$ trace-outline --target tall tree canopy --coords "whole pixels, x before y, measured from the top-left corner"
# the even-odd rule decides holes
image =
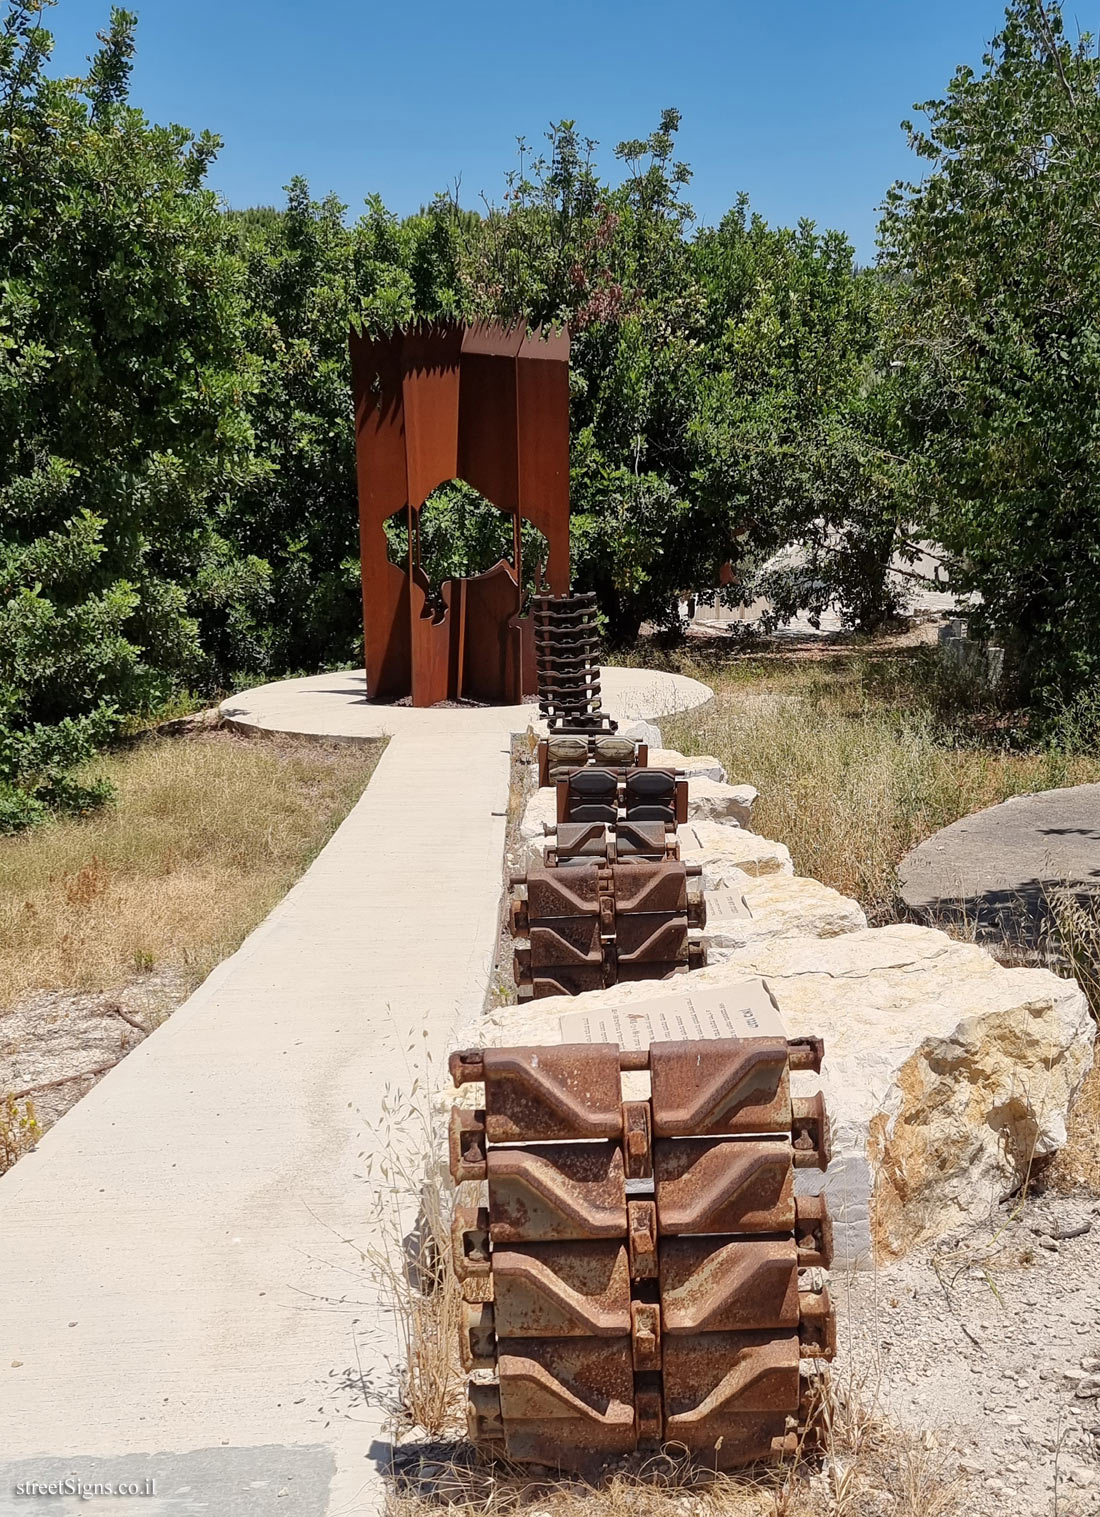
[[[108,733],[121,714],[152,708],[177,685],[201,680],[211,664],[201,636],[204,611],[216,602],[252,603],[265,592],[266,567],[236,556],[222,533],[228,497],[253,470],[248,404],[255,373],[242,344],[242,273],[227,244],[221,207],[202,182],[218,141],[174,127],[153,127],[126,100],[136,18],[116,7],[85,79],[51,79],[45,71],[52,40],[40,23],[43,0],[8,4],[0,49],[0,505],[0,828],[39,813],[43,806],[92,800],[63,776],[67,766]]]
[[[943,98],[924,103],[925,127],[907,125],[912,145],[929,170],[920,184],[898,184],[888,196],[881,231],[884,267],[905,294],[895,305],[892,344],[905,375],[915,509],[923,513],[928,531],[952,553],[955,581],[983,596],[977,621],[1008,646],[1018,694],[1045,714],[1094,687],[1100,672],[1100,159],[1100,62],[1089,38],[1067,39],[1059,7],[1036,0],[1014,0],[979,72],[960,67]]]

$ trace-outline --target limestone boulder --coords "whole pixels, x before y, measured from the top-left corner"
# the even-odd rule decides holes
[[[746,828],[750,825],[752,807],[759,794],[754,787],[746,784],[736,785],[720,782],[701,775],[688,777],[688,820],[729,823]]]
[[[654,768],[672,768],[687,774],[689,778],[693,776],[701,776],[718,783],[726,783],[728,779],[727,772],[719,760],[711,755],[685,755],[675,750],[654,747],[650,747],[648,755],[648,766]]]
[[[645,743],[650,747],[659,749],[663,739],[660,728],[654,723],[643,720],[635,720],[624,724],[620,723],[617,729],[616,735],[623,738]]]
[[[691,819],[678,830],[682,860],[702,865],[706,890],[718,890],[737,885],[743,875],[757,876],[774,874],[793,875],[794,869],[789,851],[784,844],[763,837],[745,828],[724,822]]]
[[[707,923],[702,934],[710,964],[723,963],[743,949],[780,936],[831,937],[867,928],[866,916],[857,902],[811,878],[781,874],[767,874],[755,877],[745,875],[741,883],[727,889],[707,893]],[[743,904],[744,910],[736,909],[738,898]]]
[[[541,839],[544,835],[545,827],[556,825],[556,791],[554,786],[537,788],[532,793],[525,807],[519,826],[520,835],[524,840]]]
[[[799,1170],[800,1189],[825,1189],[836,1228],[838,1263],[868,1267],[963,1226],[995,1222],[995,1206],[1065,1142],[1067,1110],[1091,1062],[1095,1028],[1078,984],[1041,969],[1010,969],[1000,966],[982,949],[921,926],[902,924],[829,937],[780,937],[747,946],[724,961],[671,981],[632,983],[574,998],[558,997],[494,1010],[479,1022],[473,1038],[492,1043],[559,1041],[562,1014],[635,1003],[705,985],[720,987],[762,975],[778,1005],[789,1036],[820,1034],[827,1048],[822,1076],[795,1075],[796,1091],[824,1090],[831,1118],[833,1159],[827,1174]]]

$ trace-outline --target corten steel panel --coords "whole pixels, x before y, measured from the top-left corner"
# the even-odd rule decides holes
[[[552,593],[563,594],[569,587],[569,339],[566,330],[524,338],[517,358],[517,427],[519,439],[519,513],[541,531],[548,542],[547,582]]]
[[[797,1250],[791,1239],[713,1238],[665,1238],[659,1250],[660,1293],[663,1329],[666,1334],[686,1334],[704,1332],[736,1332],[761,1329],[798,1329],[800,1319]]]
[[[609,1240],[568,1242],[495,1248],[492,1258],[495,1330],[499,1338],[620,1337],[630,1334],[630,1280],[625,1242]]]
[[[547,1242],[626,1236],[626,1196],[622,1149],[610,1142],[581,1142],[526,1148],[492,1148],[488,1154],[489,1227],[492,1244]]]
[[[350,348],[355,405],[357,483],[360,508],[360,538],[366,674],[370,693],[381,698],[397,698],[410,690],[411,668],[408,580],[404,570],[389,561],[383,522],[404,507],[407,515],[408,488],[401,378],[401,335],[374,342],[352,334]]]
[[[537,659],[535,647],[533,625],[529,616],[519,618],[521,675],[521,688],[524,695],[537,692]]]
[[[441,613],[427,604],[429,581],[418,566],[413,566],[410,576],[411,648],[412,652],[411,695],[413,705],[427,707],[447,699],[450,691],[449,674],[451,659],[451,617],[446,604],[450,591],[449,583],[442,588],[445,610]]]
[[[621,1081],[617,1044],[593,1044],[483,1050],[483,1059],[487,1137],[492,1142],[542,1142],[577,1138],[606,1139],[619,1137],[622,1129]]]
[[[787,1046],[783,1038],[709,1039],[704,1046],[697,1041],[655,1043],[651,1050],[650,1066],[655,1133],[661,1136],[698,1134],[790,1132],[792,1108],[790,1099]]]
[[[462,588],[462,637],[455,640],[460,650],[460,667],[456,672],[455,687],[461,698],[487,702],[502,701],[508,704],[520,704],[523,696],[520,627],[513,622],[520,610],[521,596],[514,572],[506,561],[502,560],[485,573],[455,582],[455,589]]]
[[[508,1455],[514,1460],[544,1463],[556,1468],[582,1468],[594,1455],[627,1452],[635,1447],[634,1384],[630,1337],[610,1340],[505,1340],[498,1358],[500,1402]]]
[[[793,1151],[789,1143],[778,1139],[754,1141],[742,1139],[658,1139],[653,1144],[655,1187],[659,1229],[662,1235],[790,1232],[795,1222]]]
[[[663,1346],[663,1373],[666,1439],[684,1443],[688,1448],[713,1450],[720,1437],[736,1439],[739,1428],[753,1428],[752,1414],[797,1415],[800,1400],[798,1339],[796,1333],[749,1332],[667,1336]],[[781,1420],[777,1433],[784,1431]]]
[[[467,329],[462,336],[459,468],[462,477],[502,511],[514,515],[519,505],[519,439],[516,419],[517,357],[524,335],[522,327],[509,329],[481,322]]]
[[[408,474],[408,503],[415,509],[419,509],[435,488],[458,475],[459,444],[459,364],[461,344],[461,329],[439,326],[413,326],[404,335],[402,350],[402,394]]]
[[[409,693],[417,706],[463,697],[513,703],[535,688],[533,628],[520,617],[520,564],[467,581],[447,582],[440,593],[451,608],[441,616],[426,606],[427,583],[417,572],[418,522],[408,519],[408,573],[389,563],[383,521],[406,507],[414,515],[433,490],[451,478],[464,478],[515,522],[518,543],[521,473],[546,475],[527,491],[551,548],[549,578],[555,585],[568,580],[568,338],[545,343],[528,341],[522,329],[420,325],[378,340],[351,334],[364,612],[364,643],[369,699],[392,699]],[[544,416],[543,401],[519,403],[521,347],[543,375],[562,370],[545,390],[545,401],[563,407],[561,415]]]

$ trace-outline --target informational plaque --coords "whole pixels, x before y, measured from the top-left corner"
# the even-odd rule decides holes
[[[772,1036],[786,1038],[779,1011],[764,980],[757,977],[725,987],[707,986],[666,993],[652,998],[594,1010],[568,1013],[559,1018],[563,1043],[617,1043],[622,1049],[647,1049],[652,1042],[694,1039]]]
[[[735,888],[706,892],[706,904],[708,921],[733,918],[748,919],[752,914],[742,894]]]

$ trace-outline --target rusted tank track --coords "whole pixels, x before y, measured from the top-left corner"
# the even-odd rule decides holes
[[[532,600],[538,693],[540,714],[553,732],[573,732],[593,735],[614,733],[617,724],[602,712],[596,598],[593,592],[564,595],[538,595]]]
[[[653,1044],[648,1051],[624,1053],[612,1044],[464,1050],[450,1056],[454,1084],[483,1083],[484,1109],[454,1108],[450,1137],[450,1169],[455,1181],[484,1184],[488,1203],[455,1213],[454,1262],[467,1299],[461,1337],[463,1363],[478,1376],[468,1386],[468,1431],[486,1452],[588,1474],[610,1456],[676,1444],[724,1468],[791,1454],[804,1431],[808,1397],[803,1361],[830,1359],[835,1351],[835,1318],[824,1279],[832,1254],[831,1226],[824,1198],[796,1194],[796,1170],[828,1165],[828,1135],[822,1098],[791,1095],[791,1071],[820,1070],[820,1042],[754,1038]],[[649,1100],[623,1099],[622,1070],[650,1070]]]
[[[516,986],[533,997],[578,993],[628,980],[661,979],[706,962],[700,932],[706,917],[700,868],[680,862],[676,824],[687,819],[687,779],[673,771],[631,764],[620,768],[559,766],[555,772],[557,826],[548,830],[543,862],[512,878],[511,932],[518,941],[513,961]],[[588,744],[577,743],[582,758]],[[548,756],[539,769],[549,772]],[[606,748],[617,740],[599,739]]]
[[[538,782],[540,787],[547,787],[580,768],[591,766],[624,772],[628,769],[648,767],[648,745],[616,734],[590,734],[556,731],[538,742]]]
[[[556,994],[576,994],[627,980],[661,979],[704,962],[703,945],[696,931],[706,923],[700,866],[688,865],[669,855],[669,840],[663,822],[627,824],[615,831],[612,845],[605,823],[561,824],[544,866],[531,865],[525,875],[514,877],[510,925],[517,944],[513,960],[516,985],[536,998]],[[647,847],[647,841],[656,853],[619,852],[624,845]]]

